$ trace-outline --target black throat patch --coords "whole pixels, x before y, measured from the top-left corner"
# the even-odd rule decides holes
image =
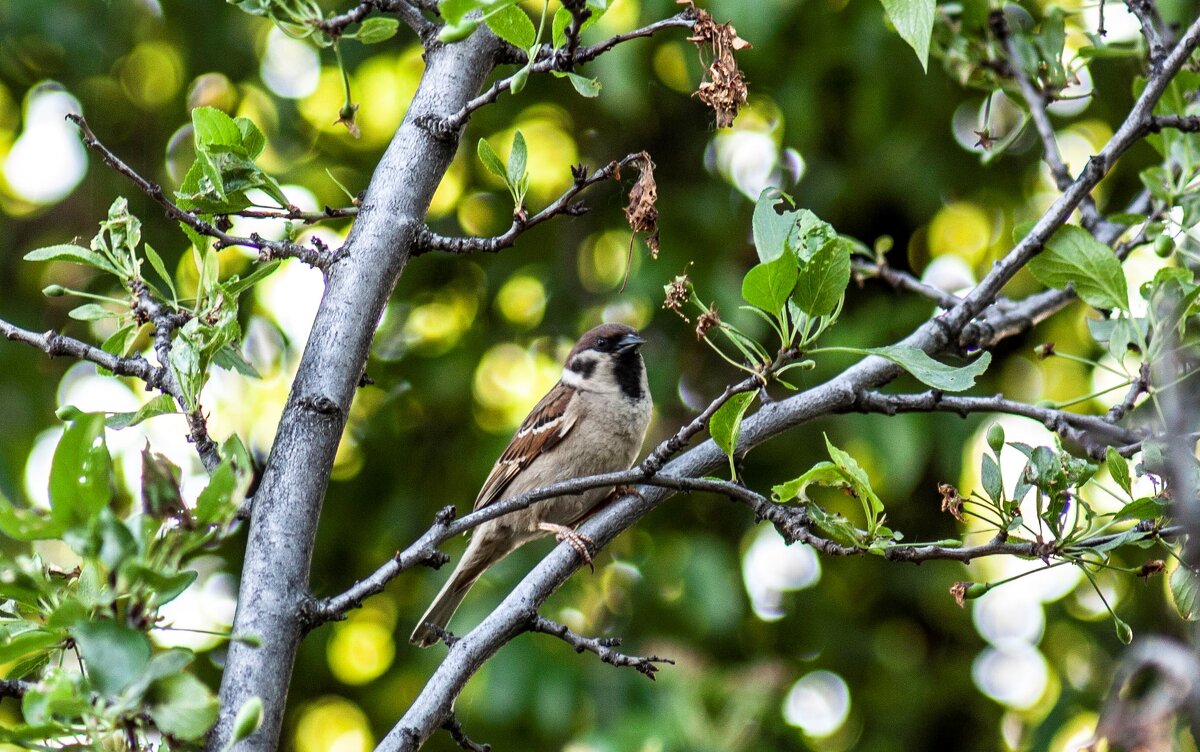
[[[614,365],[613,372],[622,394],[631,400],[639,400],[643,395],[641,383],[641,376],[643,368],[640,355],[634,347],[618,354]]]

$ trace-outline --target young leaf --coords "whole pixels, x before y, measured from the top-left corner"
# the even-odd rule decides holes
[[[802,502],[809,502],[805,489],[810,485],[815,484],[823,486],[842,486],[843,478],[840,470],[833,462],[823,461],[818,463],[802,475],[783,484],[777,485],[772,488],[772,493],[776,501],[781,503],[797,498]]]
[[[1178,565],[1169,578],[1169,587],[1174,605],[1181,617],[1189,621],[1195,621],[1200,619],[1200,595],[1198,591],[1196,575],[1183,565]]]
[[[149,714],[161,732],[188,741],[198,740],[212,727],[218,713],[218,702],[206,685],[190,674],[180,673],[163,678],[152,685],[147,695],[149,702]]]
[[[934,21],[935,0],[881,0],[885,12],[901,37],[912,47],[922,66],[923,70],[927,71],[928,54]]]
[[[759,257],[762,262],[772,261],[781,255],[796,232],[797,212],[789,210],[779,214],[775,209],[776,205],[783,201],[781,192],[777,188],[768,187],[762,191],[755,205],[752,221],[753,239]]]
[[[556,76],[568,78],[577,92],[582,96],[588,98],[593,98],[599,95],[602,87],[598,79],[586,77],[572,72],[562,73],[555,72]]]
[[[868,476],[854,458],[846,452],[833,445],[826,435],[825,437],[826,447],[833,462],[837,467],[853,493],[859,500],[862,505],[867,518],[868,530],[874,531],[884,510],[883,502],[873,490]]]
[[[60,260],[89,265],[116,276],[122,276],[116,267],[101,254],[88,248],[70,244],[62,244],[36,249],[25,254],[23,259],[29,261]]]
[[[264,134],[252,120],[246,117],[237,117],[233,120],[240,133],[242,146],[248,158],[253,159],[259,155],[265,146],[266,138]],[[394,23],[398,23],[395,19],[391,19]]]
[[[395,18],[388,18],[375,16],[365,19],[353,37],[363,44],[374,44],[388,40],[397,33],[399,20]]]
[[[512,186],[519,186],[526,177],[527,155],[527,149],[524,137],[519,129],[515,133],[508,161],[507,174],[508,183]]]
[[[104,415],[100,413],[81,413],[68,424],[54,454],[50,469],[49,490],[52,518],[73,523],[89,523],[99,510],[107,506],[111,498],[111,461],[104,439]]]
[[[89,321],[120,317],[120,314],[110,311],[95,303],[89,303],[78,306],[67,313],[71,318],[82,321]]]
[[[736,477],[736,470],[734,460],[734,454],[740,434],[741,423],[747,410],[753,401],[757,393],[752,391],[734,394],[713,414],[709,421],[709,432],[715,443],[722,449],[729,459],[730,465],[731,477]]]
[[[1072,283],[1080,298],[1096,308],[1129,310],[1127,285],[1120,262],[1109,248],[1098,241],[1087,231],[1075,225],[1064,225],[1047,241],[1044,250],[1030,261],[1029,268],[1037,279],[1047,286],[1062,289]]]
[[[528,80],[530,69],[528,65],[516,71],[511,78],[510,89],[511,93],[515,95],[522,91]]]
[[[1126,494],[1131,494],[1131,479],[1129,474],[1128,463],[1111,445],[1106,451],[1106,464],[1113,479]]]
[[[780,316],[796,285],[799,272],[794,255],[789,249],[772,261],[760,263],[747,272],[742,282],[742,296],[750,304],[772,315]]]
[[[120,430],[140,423],[152,417],[160,415],[178,412],[174,402],[169,395],[161,394],[143,405],[136,412],[112,413],[106,419],[106,427],[116,430]]]
[[[1143,497],[1125,505],[1113,519],[1113,523],[1128,520],[1137,520],[1156,519],[1166,514],[1166,507],[1164,502],[1154,497]]]
[[[519,6],[509,5],[488,13],[485,19],[488,26],[496,35],[520,49],[527,50],[533,46],[536,40],[537,32],[530,18]]]
[[[490,2],[487,0],[440,0],[438,3],[438,12],[447,24],[455,24],[462,20],[471,11],[479,9]]]
[[[981,470],[982,481],[985,491],[990,499],[999,503],[1003,496],[1003,490],[1001,474],[999,467],[995,460],[990,456],[985,454],[982,459]]]
[[[556,11],[553,17],[552,24],[552,34],[551,32],[552,46],[556,49],[562,49],[566,44],[566,30],[573,18],[571,12],[564,7],[560,7]]]
[[[150,659],[150,646],[144,634],[111,620],[80,622],[73,630],[73,635],[88,670],[88,676],[93,688],[102,695],[113,696],[117,694],[136,679]]]
[[[263,704],[261,698],[257,696],[253,696],[244,703],[236,715],[232,734],[226,749],[231,749],[233,745],[247,738],[261,727],[263,719]]]
[[[169,274],[161,257],[148,242],[143,245],[144,252],[151,266],[164,282],[165,281],[172,295],[173,300],[178,298],[178,296],[173,281],[173,276]]]
[[[843,296],[850,279],[850,244],[838,238],[827,242],[813,254],[800,270],[794,296],[796,303],[803,311],[811,316],[822,316],[830,314],[836,309]]]
[[[508,183],[508,177],[506,168],[503,162],[485,139],[480,138],[477,144],[477,154],[480,160],[489,172]]]
[[[990,352],[984,352],[973,362],[961,367],[955,367],[940,363],[918,348],[907,346],[895,345],[868,349],[865,352],[883,357],[899,365],[923,383],[934,388],[951,392],[963,391],[973,386],[976,378],[984,372],[990,363],[991,357]]]
[[[224,112],[216,108],[208,106],[194,108],[191,113],[194,132],[195,147],[199,151],[208,151],[210,147],[217,146],[233,147],[240,151],[243,149],[241,132],[231,117]]]

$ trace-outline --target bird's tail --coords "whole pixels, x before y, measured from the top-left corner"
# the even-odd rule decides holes
[[[475,535],[458,565],[421,619],[410,637],[410,642],[421,647],[427,647],[437,643],[440,637],[437,631],[444,630],[459,605],[469,590],[487,568],[505,555],[507,551],[502,552],[500,556],[494,556],[495,552],[484,550],[491,547],[477,545]]]

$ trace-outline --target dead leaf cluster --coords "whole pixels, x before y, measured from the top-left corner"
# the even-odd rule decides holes
[[[713,109],[716,116],[716,127],[720,128],[732,126],[739,108],[747,102],[747,88],[744,76],[737,64],[734,52],[751,47],[750,43],[738,36],[736,30],[730,23],[716,24],[709,13],[701,9],[695,9],[692,0],[677,0],[681,4],[685,4],[692,8],[697,18],[693,30],[693,36],[687,40],[697,44],[702,64],[707,66],[707,71],[695,94],[701,101]],[[706,50],[711,60],[706,63]]]

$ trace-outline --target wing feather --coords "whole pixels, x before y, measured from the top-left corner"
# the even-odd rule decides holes
[[[568,407],[576,394],[576,389],[560,382],[551,389],[531,411],[495,464],[477,497],[474,508],[478,510],[498,500],[516,476],[536,458],[556,445],[568,434],[575,424],[575,417],[568,414]]]

